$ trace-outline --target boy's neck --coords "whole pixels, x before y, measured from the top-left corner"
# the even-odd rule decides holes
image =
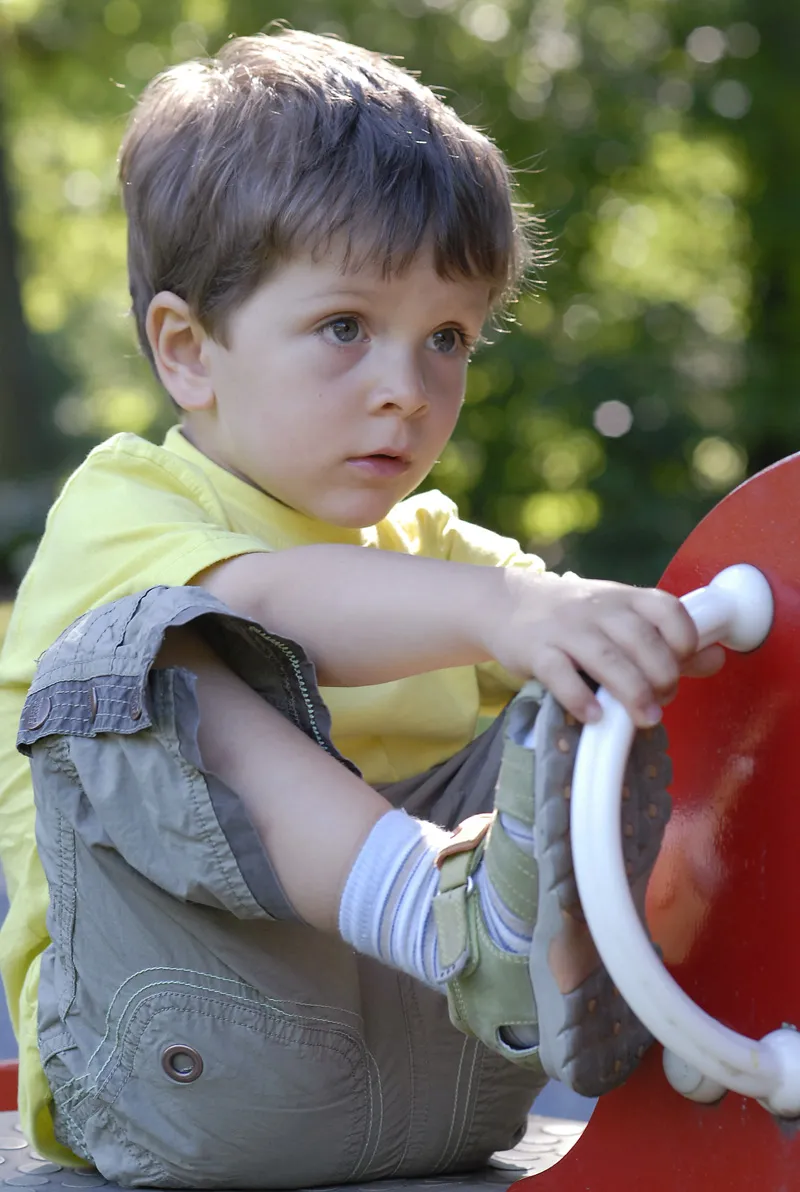
[[[309,541],[334,541],[340,543],[362,545],[364,532],[372,527],[356,528],[339,526],[316,517],[282,501],[272,493],[225,465],[193,440],[184,422],[174,426],[167,436],[166,444],[176,448],[175,435],[179,442],[187,445],[191,452],[196,452],[231,480],[245,485],[250,491],[258,494],[275,507],[273,515],[286,523],[288,532],[293,530]]]

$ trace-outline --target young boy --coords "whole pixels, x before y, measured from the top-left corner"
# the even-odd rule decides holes
[[[218,59],[168,70],[145,90],[126,133],[121,162],[133,308],[142,345],[180,414],[162,447],[122,434],[95,449],[62,490],[18,599],[1,660],[0,840],[11,900],[0,960],[20,1046],[20,1106],[24,1128],[43,1155],[94,1163],[106,1177],[131,1185],[278,1188],[465,1170],[519,1138],[531,1100],[548,1073],[594,1094],[624,1080],[649,1041],[601,968],[581,921],[569,855],[567,803],[578,722],[599,715],[581,670],[622,698],[639,727],[653,729],[682,668],[708,673],[720,663],[714,650],[693,657],[697,636],[679,603],[663,593],[550,575],[515,543],[460,521],[453,504],[436,492],[409,499],[451,436],[462,403],[468,358],[489,315],[515,291],[530,252],[499,151],[396,64],[335,40],[284,32],[228,42]],[[669,810],[661,730],[640,736],[630,766],[625,839],[632,883],[644,888]],[[532,678],[489,731],[473,740],[480,714],[498,711]]]

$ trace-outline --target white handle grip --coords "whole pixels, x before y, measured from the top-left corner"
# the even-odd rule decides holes
[[[675,1088],[696,1100],[714,1101],[728,1089],[757,1098],[774,1114],[787,1117],[800,1115],[800,1034],[790,1029],[777,1030],[758,1042],[737,1034],[706,1014],[683,992],[658,959],[635,910],[625,875],[620,826],[621,793],[624,771],[635,731],[631,718],[618,702],[601,688],[597,697],[604,711],[600,723],[584,727],[578,749],[572,787],[571,812],[572,848],[577,885],[587,923],[603,962],[628,1004],[665,1048],[665,1072]],[[707,586],[682,598],[699,631],[701,647],[719,641],[738,652],[752,650],[764,640],[772,623],[773,603],[768,582],[756,568],[743,564],[725,569]]]

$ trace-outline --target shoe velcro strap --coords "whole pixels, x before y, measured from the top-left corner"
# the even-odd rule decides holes
[[[471,856],[488,833],[493,817],[492,812],[471,816],[462,822],[452,834],[448,842],[439,852],[435,864],[442,872],[444,862],[450,858],[463,857],[464,875],[461,881],[456,880],[453,884],[466,884],[466,879],[472,871],[471,862],[475,859]],[[448,873],[454,875],[458,871],[455,866],[448,866]],[[453,888],[450,884],[445,885],[440,877],[440,889]]]
[[[537,868],[532,854],[524,852],[505,832],[499,817],[493,824],[483,852],[483,862],[490,882],[505,905],[517,916],[531,923],[535,920],[538,900]]]
[[[494,805],[497,811],[507,814],[530,826],[534,820],[534,752],[506,737],[495,795]]]
[[[437,856],[436,864],[440,871],[439,892],[434,899],[433,907],[437,928],[439,962],[445,976],[457,972],[469,972],[478,960],[471,942],[467,903],[471,888],[471,875],[479,862],[483,851],[483,844],[493,819],[492,814],[480,814],[463,821]]]

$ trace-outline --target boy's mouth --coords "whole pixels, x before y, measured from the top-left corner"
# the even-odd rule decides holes
[[[411,461],[409,456],[401,452],[391,449],[387,449],[356,457],[351,457],[347,462],[357,467],[362,471],[370,475],[389,478],[394,476],[398,476],[409,468]]]

